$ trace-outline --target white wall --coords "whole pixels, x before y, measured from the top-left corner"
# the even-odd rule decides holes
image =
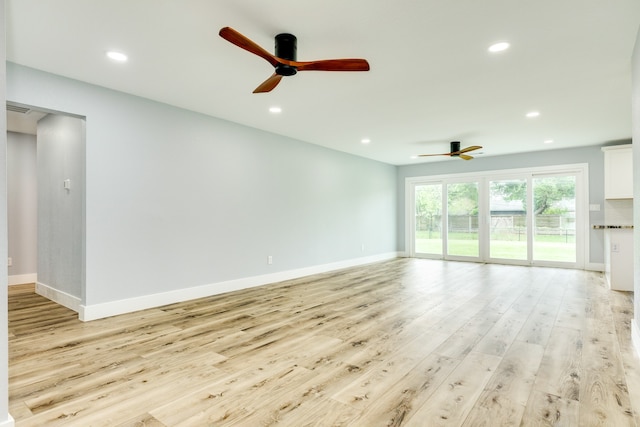
[[[634,186],[634,254],[634,305],[634,319],[632,327],[633,341],[638,354],[640,355],[640,168],[637,166],[640,165],[640,30],[637,37],[632,59],[632,132],[633,142]]]
[[[589,212],[588,224],[602,224],[604,220],[604,158],[600,146],[592,146],[573,149],[555,150],[500,156],[478,157],[470,161],[445,161],[403,166],[398,168],[398,230],[399,248],[405,248],[404,228],[405,208],[404,192],[405,178],[412,177],[510,169],[583,163],[589,163],[589,204],[600,204],[600,211]],[[604,238],[602,230],[590,230],[590,244],[586,262],[598,265],[604,263]],[[630,141],[620,141],[617,143],[627,143]]]
[[[8,255],[12,260],[12,265],[8,267],[9,284],[32,283],[36,281],[37,265],[37,171],[36,148],[36,136],[27,134],[7,132],[7,165],[8,217]]]
[[[82,304],[90,306],[161,293],[175,293],[186,288],[207,286],[209,290],[229,290],[216,284],[236,280],[392,254],[396,252],[396,167],[323,148],[155,102],[8,63],[7,68],[7,100],[86,117],[86,284]],[[273,265],[266,264],[268,255],[273,256]]]

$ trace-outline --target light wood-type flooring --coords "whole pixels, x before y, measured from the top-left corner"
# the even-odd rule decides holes
[[[640,361],[631,349],[632,294],[607,290],[601,273],[575,270],[466,263],[416,259],[397,259],[84,323],[79,321],[76,314],[33,293],[33,285],[14,286],[9,292],[10,411],[19,426],[429,426],[640,426]]]

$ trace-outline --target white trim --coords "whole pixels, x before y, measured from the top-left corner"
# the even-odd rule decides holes
[[[15,422],[13,418],[10,414],[7,414],[7,420],[3,421],[0,422],[0,427],[13,427],[15,426]]]
[[[605,264],[603,263],[596,263],[588,262],[590,263],[586,263],[584,269],[588,271],[604,272],[605,270]]]
[[[631,332],[632,344],[635,350],[636,354],[636,356],[640,356],[640,331],[637,320],[633,319],[631,323]]]
[[[365,264],[397,258],[398,252],[387,253],[298,269],[238,279],[171,291],[90,305],[80,305],[78,310],[80,320],[87,321],[123,314],[170,304],[239,290],[302,277]]]
[[[30,273],[32,274],[12,275],[8,276],[8,284],[9,286],[14,285],[34,283],[38,282],[37,281],[37,273]]]
[[[54,288],[48,285],[38,282],[36,282],[35,292],[40,295],[59,304],[72,310],[78,312],[81,306],[81,299],[65,292]]]

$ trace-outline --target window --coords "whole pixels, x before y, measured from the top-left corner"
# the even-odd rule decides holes
[[[408,252],[411,256],[528,265],[561,266],[580,268],[584,266],[585,243],[588,239],[586,220],[588,201],[586,194],[588,186],[586,164],[542,168],[487,172],[481,175],[475,174],[412,178],[407,178],[407,220]]]

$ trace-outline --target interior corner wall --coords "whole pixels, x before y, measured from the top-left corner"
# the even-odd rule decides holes
[[[84,193],[85,185],[84,168],[85,164],[84,119],[56,114],[49,114],[38,121],[37,130],[37,268],[38,274],[37,291],[77,311],[82,298],[84,270]]]
[[[487,171],[494,171],[510,169],[585,163],[589,164],[589,184],[588,195],[590,204],[598,204],[602,207],[600,211],[590,211],[588,219],[590,225],[604,222],[604,158],[600,146],[587,146],[577,148],[535,152],[498,156],[478,157],[469,162],[459,161],[444,161],[402,166],[398,168],[398,231],[399,248],[404,248],[406,243],[404,238],[405,216],[405,180],[409,177],[413,177]],[[590,244],[586,259],[586,263],[599,264],[604,264],[604,240],[602,231],[590,229],[589,240]]]
[[[35,282],[37,270],[37,172],[36,147],[36,139],[35,135],[21,133],[7,132],[7,171],[8,211],[8,255],[12,261],[8,268],[9,284],[31,283]]]
[[[634,50],[632,58],[632,94],[631,98],[632,106],[632,137],[634,142],[632,148],[633,150],[634,178],[634,214],[634,296],[634,318],[632,330],[634,345],[639,356],[640,354],[640,245],[640,168],[637,166],[640,165],[640,30],[637,36]]]
[[[396,254],[396,167],[273,134],[153,101],[43,72],[7,62],[7,99],[24,104],[86,117],[86,280],[83,304],[92,306],[163,293],[176,293],[195,287],[207,287],[215,292],[219,283],[274,274],[388,254]]]

